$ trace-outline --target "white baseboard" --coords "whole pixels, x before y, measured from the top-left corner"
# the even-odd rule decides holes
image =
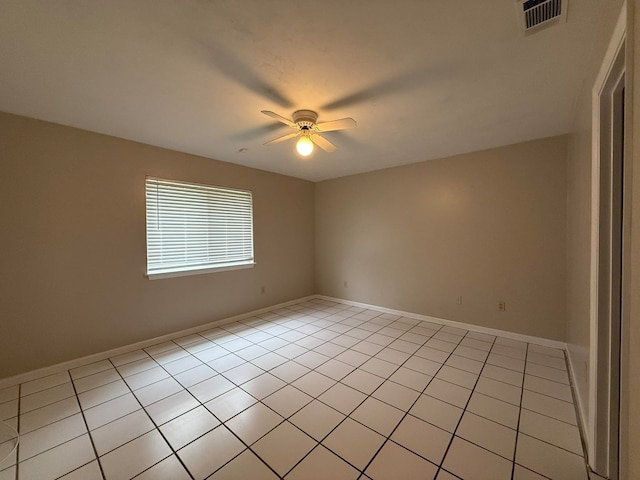
[[[373,305],[322,295],[315,295],[316,298],[342,303],[348,305],[377,310],[418,320],[427,321],[487,334],[499,336],[506,338],[564,350],[568,349],[566,343],[559,341],[549,339],[511,332],[460,322],[409,312]]]
[[[571,354],[571,350],[567,347],[566,355],[569,368],[569,373],[571,385],[571,389],[573,393],[574,401],[577,407],[577,412],[579,427],[581,433],[582,441],[584,442],[585,452],[589,452],[589,439],[587,426],[586,422],[588,417],[585,408],[585,403],[583,399],[579,394],[579,390],[576,386],[575,380],[576,376],[575,368],[572,355]]]
[[[290,305],[310,300],[315,299],[316,295],[308,296],[266,307],[230,317],[222,319],[157,337],[151,339],[138,342],[106,351],[90,355],[23,373],[10,377],[0,379],[0,389],[33,380],[41,377],[58,373],[74,368],[106,359],[160,343],[207,330],[214,327],[230,323]]]

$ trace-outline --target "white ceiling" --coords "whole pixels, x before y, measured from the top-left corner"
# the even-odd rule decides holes
[[[0,0],[0,110],[6,111],[190,153],[315,181],[524,141],[569,132],[599,17],[611,2],[599,0],[571,0],[567,22],[526,37],[519,28],[514,0],[464,0],[437,2],[430,0],[326,0],[314,2],[287,0],[114,0],[103,1],[47,0]],[[352,116],[358,123],[357,129],[325,134],[339,149],[330,154],[318,150],[307,160],[295,155],[293,141],[266,147],[261,144],[291,130],[260,113],[269,109],[288,117],[301,107],[318,111],[320,121]]]

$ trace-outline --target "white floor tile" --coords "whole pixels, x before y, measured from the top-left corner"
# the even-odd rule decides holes
[[[391,375],[398,369],[398,365],[375,357],[373,357],[359,367],[362,370],[376,375],[383,378],[387,378]]]
[[[581,456],[583,455],[582,445],[579,431],[577,427],[555,419],[524,409],[521,412],[519,431],[530,436],[562,448]]]
[[[456,431],[456,435],[507,459],[513,461],[515,449],[516,431],[492,421],[466,411]]]
[[[556,398],[568,402],[573,403],[573,399],[570,386],[560,383],[530,375],[525,375],[524,384],[525,389]]]
[[[306,433],[318,441],[320,441],[344,419],[345,415],[317,400],[314,400],[291,417],[289,421]]]
[[[479,374],[483,368],[485,360],[481,361],[463,356],[457,355],[455,352],[446,360],[445,365],[453,367],[475,374]],[[460,348],[467,348],[475,352],[479,352],[483,355],[486,353],[481,351],[473,349],[469,347],[457,347]]]
[[[245,479],[249,480],[278,480],[279,477],[271,470],[251,451],[246,450],[236,457],[215,473],[211,480],[241,480]]]
[[[493,365],[513,370],[520,372],[524,372],[525,368],[525,364],[524,360],[517,359],[493,353],[490,353],[486,363]]]
[[[172,395],[184,390],[182,386],[177,381],[170,377],[164,379],[141,388],[134,391],[134,395],[137,397],[141,404],[145,407]]]
[[[399,366],[406,362],[411,356],[411,354],[393,349],[389,348],[385,348],[376,354],[374,358],[378,358],[385,361],[395,364]]]
[[[477,380],[478,375],[456,368],[444,364],[438,372],[435,378],[449,382],[468,389],[473,389]]]
[[[19,385],[15,385],[13,386],[7,387],[0,389],[0,403],[9,402],[7,401],[17,400],[19,397]]]
[[[298,464],[285,478],[287,480],[334,480],[336,479],[353,480],[359,478],[360,472],[321,445],[319,445]]]
[[[516,406],[474,391],[466,410],[515,430],[518,426],[518,421],[520,409]]]
[[[200,406],[160,426],[160,430],[167,439],[173,449],[178,450],[221,424],[205,407]]]
[[[436,480],[460,480],[460,478],[450,473],[443,469],[440,469],[437,475]]]
[[[194,385],[188,388],[188,391],[192,394],[202,403],[204,403],[219,396],[236,387],[233,383],[225,378],[221,375],[217,375]]]
[[[336,383],[336,381],[315,371],[311,371],[298,379],[292,383],[293,386],[313,397],[316,397],[323,393]]]
[[[351,387],[365,394],[370,394],[384,382],[384,379],[375,375],[359,369],[357,369],[341,380],[342,383]]]
[[[283,476],[309,452],[315,447],[316,441],[301,431],[289,422],[285,421],[253,445],[252,450],[275,470],[279,475]]]
[[[91,433],[97,453],[101,456],[130,441],[154,429],[155,428],[148,416],[143,410],[139,410],[92,431]]]
[[[457,425],[462,414],[463,410],[443,401],[427,395],[421,395],[409,412],[413,415],[441,428],[449,432],[454,432]]]
[[[113,365],[108,359],[100,361],[81,366],[70,370],[69,372],[73,380],[79,379],[86,376],[105,370],[112,369]]]
[[[238,356],[234,354],[228,354],[206,363],[219,373],[223,373],[237,366],[244,364],[245,360]]]
[[[86,427],[81,414],[76,414],[20,436],[19,457],[20,462],[82,435],[86,433]]]
[[[462,439],[455,437],[447,453],[443,466],[445,469],[466,480],[510,480],[512,471],[512,462]]]
[[[288,385],[275,392],[262,400],[262,402],[280,415],[285,418],[289,417],[313,400],[312,397],[290,385]]]
[[[205,380],[217,375],[217,374],[212,368],[207,365],[202,364],[198,366],[180,373],[174,375],[174,378],[186,388],[190,387]]]
[[[135,478],[135,480],[189,480],[191,478],[175,455],[172,455],[153,466]]]
[[[515,465],[514,472],[513,480],[547,480],[547,478],[534,472],[519,465]]]
[[[221,425],[188,445],[177,452],[189,471],[196,480],[202,480],[206,478],[243,451],[246,447],[227,429]]]
[[[569,452],[519,432],[516,455],[516,462],[521,465],[535,472],[550,478],[566,480],[587,480],[587,474],[584,461],[582,457]]]
[[[317,398],[318,400],[337,410],[346,415],[349,415],[366,397],[366,395],[348,386],[338,383]]]
[[[201,404],[186,390],[183,390],[175,394],[165,398],[146,407],[145,409],[156,425],[161,425],[196,407]]]
[[[391,406],[372,397],[368,397],[349,417],[354,419],[384,436],[388,436],[398,424],[404,415],[404,411]]]
[[[224,372],[224,377],[231,381],[237,385],[240,385],[264,373],[264,370],[250,363],[245,363]]]
[[[413,404],[420,394],[419,392],[391,381],[385,381],[372,395],[372,396],[395,407],[406,411]]]
[[[20,471],[20,480],[53,480],[82,466],[94,460],[95,456],[88,434],[85,434],[20,463],[19,467]]]
[[[424,393],[461,408],[465,407],[471,394],[471,390],[449,382],[434,378],[424,392]]]
[[[31,411],[73,396],[76,394],[70,381],[62,384],[24,396],[20,399],[20,412],[23,413]]]
[[[373,480],[431,480],[435,477],[437,470],[436,466],[402,447],[392,442],[387,442],[369,466],[366,471],[367,476]]]
[[[450,357],[450,353],[427,346],[423,346],[413,355],[423,358],[442,364]]]
[[[476,385],[475,391],[500,400],[504,401],[513,405],[519,406],[520,404],[522,393],[522,389],[518,387],[486,377],[481,376]]]
[[[292,382],[310,371],[310,369],[292,361],[288,361],[270,370],[270,373],[275,376],[288,383]]]
[[[258,401],[253,397],[237,387],[223,394],[204,404],[205,407],[221,421],[224,422],[247,408]]]
[[[24,397],[65,383],[70,382],[69,372],[64,372],[46,376],[30,381],[21,384],[20,395]]]
[[[112,451],[101,457],[100,461],[105,475],[106,480],[115,480],[119,479],[130,478],[142,472],[171,454],[171,450],[157,430],[153,430]]]
[[[260,400],[278,390],[287,384],[285,382],[269,373],[265,373],[241,385],[241,388],[249,393],[254,397]]]
[[[438,465],[441,463],[451,439],[452,434],[433,425],[411,415],[407,415],[390,437],[393,441],[419,455]]]
[[[175,375],[186,371],[199,366],[203,365],[203,362],[196,358],[190,355],[186,355],[179,359],[163,364],[163,368],[172,375]]]
[[[526,370],[527,374],[539,377],[550,380],[567,385],[569,385],[569,380],[568,375],[566,371],[533,363],[527,363]]]
[[[157,362],[152,358],[145,354],[141,356],[143,357],[136,360],[120,365],[116,365],[116,368],[123,377],[127,377],[150,369],[159,366]]]
[[[136,390],[171,377],[160,365],[144,371],[130,375],[124,378],[125,381],[131,390]]]
[[[339,361],[335,359],[331,359],[320,366],[316,370],[316,371],[337,381],[341,380],[343,378],[355,369],[354,367],[348,364]]]
[[[516,348],[509,346],[499,344],[495,344],[492,348],[491,353],[493,353],[521,360],[525,360],[526,354],[526,350],[520,348]]]
[[[110,368],[94,374],[88,375],[73,381],[75,388],[78,393],[81,393],[106,384],[111,383],[121,378],[120,375],[115,368]]]
[[[561,358],[534,352],[530,352],[527,357],[527,362],[528,362],[555,368],[566,371],[566,365],[564,357]]]
[[[433,377],[401,366],[397,371],[390,376],[389,380],[417,391],[421,393],[431,380]]]
[[[20,433],[24,434],[59,420],[80,412],[80,410],[77,399],[73,396],[68,398],[51,404],[24,414],[20,418]]]
[[[486,364],[482,372],[482,376],[503,382],[520,388],[523,384],[524,373],[492,365]]]
[[[60,476],[60,480],[102,480],[103,478],[97,459],[91,462],[61,477]]]
[[[260,438],[285,420],[279,415],[272,410],[261,403],[257,403],[244,411],[227,422],[226,426],[248,445],[255,443]]]
[[[572,425],[577,426],[575,410],[573,404],[567,402],[526,390],[523,391],[522,408],[526,409],[563,421]]]
[[[372,430],[351,419],[347,418],[322,442],[323,445],[359,469],[363,469],[373,457],[377,451],[384,442],[385,438]]]
[[[432,376],[436,375],[442,366],[442,364],[434,361],[417,356],[411,356],[402,366],[419,372],[425,374]]]
[[[85,419],[90,430],[92,430],[108,423],[133,412],[141,408],[140,404],[131,392],[95,406],[84,410]]]

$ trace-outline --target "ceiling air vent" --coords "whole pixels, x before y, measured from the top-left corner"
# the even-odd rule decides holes
[[[544,28],[566,20],[567,0],[517,0],[518,17],[524,31],[529,34]]]

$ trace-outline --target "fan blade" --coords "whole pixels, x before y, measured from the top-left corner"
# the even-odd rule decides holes
[[[323,137],[317,134],[314,134],[310,136],[311,140],[319,147],[322,149],[327,152],[331,152],[335,151],[337,147],[329,141],[327,140]]]
[[[280,122],[293,128],[298,128],[298,127],[295,123],[288,119],[271,111],[262,111],[260,112]]]
[[[356,127],[357,125],[356,121],[351,118],[344,118],[342,119],[324,122],[320,122],[316,124],[317,130],[321,132],[327,132],[331,131],[347,129]]]
[[[270,141],[265,143],[264,145],[271,145],[275,144],[294,138],[298,136],[299,132],[293,132]]]

